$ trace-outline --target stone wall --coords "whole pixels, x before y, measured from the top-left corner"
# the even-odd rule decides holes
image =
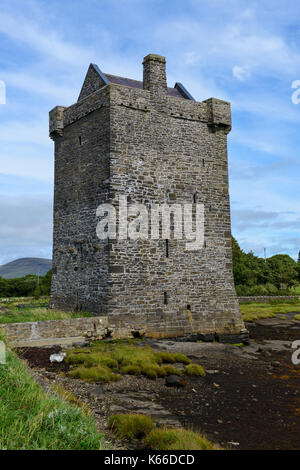
[[[108,328],[108,324],[107,317],[95,317],[93,318],[87,318],[69,319],[33,322],[15,323],[1,324],[0,328],[3,332],[10,346],[26,347],[27,346],[41,346],[49,344],[58,344],[82,342],[87,339],[102,339],[107,334]]]

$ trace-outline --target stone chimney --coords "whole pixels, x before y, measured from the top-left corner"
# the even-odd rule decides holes
[[[152,92],[156,94],[167,94],[166,66],[166,61],[165,57],[159,55],[153,54],[148,54],[143,61],[143,88]]]

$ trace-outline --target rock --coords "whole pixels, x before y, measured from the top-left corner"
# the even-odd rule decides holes
[[[168,375],[165,382],[166,386],[171,387],[176,387],[180,388],[181,387],[185,387],[186,383],[182,378],[176,375]]]
[[[63,361],[66,355],[66,353],[62,352],[63,353],[58,353],[50,355],[50,360],[51,364],[53,362],[57,362],[59,363]]]
[[[240,444],[239,442],[231,441],[227,443],[230,445],[237,446],[241,445]]]
[[[102,397],[104,393],[104,392],[102,384],[96,383],[96,386],[91,390],[91,394],[95,396],[96,397]]]

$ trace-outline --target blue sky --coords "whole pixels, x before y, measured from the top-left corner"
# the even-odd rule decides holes
[[[180,81],[199,102],[212,96],[231,101],[233,129],[229,136],[230,189],[232,214],[232,231],[243,249],[263,257],[264,246],[268,256],[278,253],[287,253],[296,258],[300,247],[300,208],[299,204],[300,146],[300,106],[292,103],[292,82],[300,79],[300,3],[296,1],[261,0],[257,1],[229,0],[74,0],[2,0],[0,14],[0,79],[6,82],[6,105],[0,105],[0,264],[25,256],[51,257],[53,178],[53,144],[48,137],[48,111],[57,105],[68,106],[76,101],[89,63],[94,61],[105,72],[137,79],[142,79],[142,58],[149,53],[156,53],[166,56],[169,87]]]

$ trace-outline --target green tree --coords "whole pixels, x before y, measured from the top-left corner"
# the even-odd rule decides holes
[[[297,282],[298,277],[297,264],[290,256],[286,255],[274,255],[266,260],[266,263],[269,269],[270,275],[269,273],[270,280],[278,289],[287,288],[294,286]]]

